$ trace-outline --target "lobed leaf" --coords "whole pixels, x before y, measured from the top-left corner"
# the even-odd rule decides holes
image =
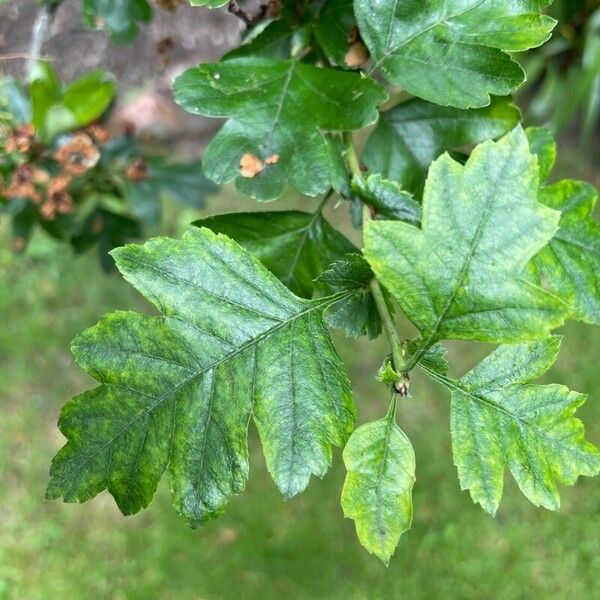
[[[338,297],[309,301],[295,297],[248,252],[228,238],[205,229],[190,230],[181,241],[158,237],[141,246],[131,245],[112,251],[119,269],[127,279],[162,312],[159,317],[127,312],[112,313],[75,339],[72,350],[78,363],[102,384],[70,401],[62,411],[59,426],[68,441],[53,460],[47,497],[83,502],[107,488],[124,514],[135,513],[149,504],[164,471],[168,469],[173,504],[193,527],[220,513],[232,495],[242,492],[248,475],[247,429],[251,416],[258,427],[269,472],[286,498],[304,490],[312,473],[323,478],[331,463],[331,445],[343,445],[353,428],[354,411],[349,382],[324,326],[320,312]]]
[[[434,377],[449,388],[452,395],[451,428],[454,462],[457,467],[462,489],[468,489],[473,499],[492,515],[496,513],[502,495],[504,470],[508,467],[522,492],[533,504],[557,511],[561,504],[557,484],[573,485],[579,475],[592,476],[600,473],[600,451],[585,439],[583,425],[573,414],[585,400],[585,396],[560,385],[535,385],[530,382],[545,373],[555,360],[560,344],[560,337],[553,336],[544,340],[521,344],[501,346],[470,372],[456,382],[432,373]]]
[[[497,142],[489,141],[477,146],[464,166],[445,155],[432,164],[425,187],[421,229],[400,221],[372,221],[367,226],[365,234],[365,255],[377,277],[394,296],[407,316],[424,335],[420,355],[434,342],[444,339],[471,339],[494,342],[512,342],[542,337],[564,322],[569,309],[561,300],[530,281],[525,274],[526,263],[556,234],[560,213],[538,203],[538,170],[536,158],[531,154],[523,130],[518,128]]]
[[[414,95],[439,104],[465,108],[487,106],[491,95],[508,95],[524,81],[524,73],[517,63],[511,60],[507,52],[519,52],[540,45],[548,39],[556,22],[551,18],[538,12],[552,0],[515,0],[508,2],[493,0],[408,0],[401,2],[390,0],[354,0],[355,13],[362,37],[371,53],[375,69],[379,69],[388,80]]]
[[[543,185],[540,190],[540,202],[561,212],[558,230],[547,246],[533,258],[531,265],[535,272],[536,279],[542,282],[571,306],[574,318],[593,324],[600,324],[600,224],[592,217],[597,199],[596,189],[589,183],[571,180],[562,180],[551,185]],[[527,133],[532,152],[536,153],[545,180],[552,168],[556,153],[555,143],[550,132],[541,128],[529,128]]]
[[[282,195],[287,180],[303,194],[314,196],[339,187],[339,158],[332,157],[330,142],[322,131],[350,131],[374,123],[378,117],[377,106],[386,100],[386,93],[380,85],[357,74],[322,68],[290,60],[273,60],[255,57],[244,57],[213,64],[205,64],[188,70],[175,81],[176,101],[188,111],[206,116],[231,118],[208,146],[203,163],[206,175],[219,184],[235,180],[238,191],[261,200],[272,200]],[[242,158],[252,156],[259,166],[248,174],[240,166]]]

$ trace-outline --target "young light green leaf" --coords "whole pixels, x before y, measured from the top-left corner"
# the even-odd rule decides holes
[[[496,513],[502,495],[504,471],[508,467],[522,492],[535,505],[558,511],[560,501],[557,484],[573,485],[580,475],[591,476],[600,473],[600,451],[585,439],[583,425],[573,414],[585,400],[585,396],[560,385],[535,385],[530,383],[548,370],[555,360],[560,344],[560,338],[553,336],[544,340],[522,344],[501,346],[470,372],[456,382],[428,371],[432,376],[448,387],[452,393],[451,428],[454,462],[457,467],[462,489],[468,489],[473,499],[492,515]]]
[[[517,52],[538,46],[548,39],[555,24],[552,18],[539,14],[540,9],[552,0],[515,0],[507,3],[494,0],[407,0],[400,2],[392,0],[354,0],[355,12],[361,34],[375,62],[374,68],[380,69],[386,78],[414,95],[439,104],[464,108],[486,106],[490,101],[490,95],[508,95],[524,81],[524,73],[517,63],[513,62],[507,52]]]
[[[377,108],[387,97],[382,86],[355,73],[343,72],[293,61],[246,57],[213,64],[205,64],[188,70],[175,81],[176,101],[188,111],[206,116],[231,118],[207,148],[203,163],[206,175],[219,184],[235,180],[238,191],[261,200],[272,200],[282,195],[287,180],[302,193],[313,196],[326,192],[339,178],[338,170],[331,165],[330,148],[323,131],[348,131],[361,128],[376,121],[378,117]],[[251,168],[243,168],[246,161]]]
[[[158,237],[141,246],[131,245],[112,252],[123,276],[163,313],[159,317],[123,312],[112,313],[76,339],[72,349],[78,363],[102,384],[70,401],[63,409],[59,425],[68,441],[53,460],[47,497],[82,503],[107,488],[125,515],[134,513],[149,504],[164,471],[168,469],[173,504],[194,527],[221,512],[232,494],[241,493],[248,475],[247,428],[251,415],[259,429],[267,466],[281,492],[288,498],[304,490],[312,474],[323,477],[331,464],[331,446],[344,444],[353,427],[354,409],[348,379],[322,322],[321,311],[336,298],[308,301],[297,298],[244,249],[230,239],[206,229],[191,229],[181,241]]]
[[[298,211],[284,211],[280,212],[250,213],[233,213],[211,217],[194,223],[197,226],[207,227],[217,233],[222,233],[232,238],[251,252],[281,281],[297,295],[308,298],[312,297],[315,286],[314,280],[333,263],[348,253],[356,250],[352,243],[330,225],[320,212],[314,213],[306,213]]]
[[[346,517],[355,520],[357,534],[362,546],[388,564],[399,542],[402,533],[410,528],[412,520],[412,490],[415,480],[415,454],[410,442],[390,414],[385,418],[362,426],[355,430],[345,447],[343,454],[344,463],[348,472],[342,492],[342,506]]]
[[[394,296],[408,317],[423,334],[422,352],[435,342],[444,339],[471,339],[494,342],[521,341],[544,336],[564,322],[568,307],[559,299],[527,280],[524,270],[528,262],[556,233],[560,213],[538,203],[538,171],[536,158],[531,154],[523,130],[518,128],[497,142],[489,141],[477,146],[464,166],[443,155],[432,166],[424,189],[422,229],[399,221],[370,221],[365,231],[365,255],[377,277]]]
[[[378,215],[385,219],[400,220],[418,225],[421,219],[421,206],[410,193],[402,189],[400,184],[383,178],[378,174],[366,178],[357,175],[353,178],[352,185],[353,191],[361,198],[363,202],[373,207]]]
[[[362,335],[368,335],[369,339],[374,339],[381,333],[382,327],[381,319],[374,299],[368,285],[374,277],[368,262],[359,254],[353,253],[332,264],[329,269],[320,275],[316,281],[338,292],[356,291],[356,293],[342,298],[328,307],[324,314],[325,321],[330,327],[344,330],[346,336],[350,338],[356,338]]]
[[[206,6],[209,8],[216,8],[224,6],[229,3],[229,0],[188,0],[192,6]]]
[[[380,173],[383,178],[398,182],[409,191],[421,195],[427,170],[432,162],[444,152],[501,136],[515,127],[519,121],[519,110],[511,104],[509,99],[493,97],[489,106],[483,108],[466,110],[440,106],[420,99],[412,99],[382,113],[379,122],[368,140],[362,159],[372,173]]]

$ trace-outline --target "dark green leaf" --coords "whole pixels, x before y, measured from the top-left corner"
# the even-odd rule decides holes
[[[421,219],[421,207],[411,194],[403,190],[399,184],[382,178],[380,175],[372,175],[367,178],[355,176],[352,183],[353,191],[359,195],[364,202],[374,208],[377,214],[386,219],[399,220],[418,225]]]
[[[345,297],[332,304],[325,312],[325,320],[330,327],[344,330],[346,337],[355,338],[367,334],[370,339],[374,339],[381,333],[382,325],[377,307],[368,285],[373,278],[373,273],[368,263],[360,254],[353,253],[334,263],[316,280],[320,283],[324,284],[337,291],[348,291],[357,290],[355,294]]]
[[[138,34],[138,23],[148,23],[152,17],[152,9],[147,0],[84,0],[83,7],[84,20],[90,28],[106,30],[112,41],[119,43],[130,43]]]
[[[355,13],[363,39],[368,47],[375,62],[374,68],[379,69],[387,79],[414,95],[439,104],[465,108],[487,106],[491,95],[508,95],[525,80],[523,71],[506,52],[518,52],[540,45],[548,39],[556,22],[551,18],[538,13],[550,0],[514,0],[510,2],[499,2],[495,0],[408,0],[380,0],[375,7],[370,0],[354,0]]]
[[[251,252],[281,281],[297,295],[308,298],[312,297],[315,285],[313,281],[335,261],[356,249],[346,238],[330,226],[319,211],[313,214],[296,211],[285,211],[281,212],[249,213],[236,213],[217,216],[196,222],[195,225],[209,228],[217,233],[222,233],[234,239]]]
[[[516,126],[519,121],[519,111],[506,99],[492,98],[490,106],[478,109],[464,110],[448,107],[443,107],[418,99],[409,100],[383,113],[365,148],[363,159],[371,172],[380,174],[385,178],[400,183],[404,189],[421,195],[426,173],[432,161],[439,157],[443,152],[481,142],[487,139],[499,137]]]
[[[208,177],[219,184],[236,180],[237,188],[243,193],[261,200],[272,200],[282,195],[287,180],[302,193],[312,196],[326,192],[340,178],[336,167],[332,169],[329,144],[321,130],[344,131],[358,129],[376,121],[378,117],[377,106],[386,99],[386,93],[380,85],[357,74],[327,69],[293,61],[273,60],[252,57],[231,60],[221,63],[200,65],[187,71],[176,80],[175,89],[178,103],[191,112],[208,116],[231,118],[208,146],[204,159],[204,170]],[[243,157],[253,156],[263,168],[254,175],[242,175],[240,164]]]

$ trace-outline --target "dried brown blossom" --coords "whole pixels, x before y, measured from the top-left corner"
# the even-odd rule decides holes
[[[98,123],[94,123],[86,127],[84,131],[91,136],[92,139],[98,144],[105,144],[110,138],[110,133],[106,127]]]
[[[54,218],[57,214],[67,214],[73,212],[75,206],[73,201],[68,192],[68,188],[71,182],[71,177],[67,175],[62,174],[53,178],[48,182],[47,189],[47,199],[40,211],[43,217],[50,220]]]
[[[41,196],[35,184],[35,174],[37,170],[28,164],[21,165],[13,172],[9,186],[5,189],[5,195],[9,198],[25,198],[37,204],[41,203]]]
[[[100,153],[90,136],[82,132],[75,134],[65,143],[59,147],[54,156],[61,166],[65,173],[72,175],[82,175],[97,164],[100,158]]]
[[[138,158],[126,169],[126,176],[130,181],[135,182],[139,182],[147,180],[150,176],[148,166],[146,162],[142,158]]]
[[[7,153],[19,152],[20,153],[26,153],[30,151],[35,134],[35,128],[30,124],[26,124],[22,125],[19,125],[15,127],[10,131],[5,143],[5,149]]]

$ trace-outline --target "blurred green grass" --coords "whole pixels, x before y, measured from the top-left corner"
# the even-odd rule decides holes
[[[587,478],[562,491],[562,512],[552,513],[531,507],[507,476],[505,497],[495,520],[483,513],[459,487],[450,451],[447,392],[417,375],[413,383],[414,397],[401,402],[397,419],[415,445],[418,465],[413,529],[405,535],[388,569],[358,546],[352,522],[344,520],[338,502],[344,474],[338,450],[332,469],[324,481],[314,480],[303,495],[285,503],[268,477],[255,433],[251,434],[251,477],[245,494],[234,499],[223,517],[194,532],[188,528],[170,506],[164,480],[153,506],[134,517],[122,518],[106,492],[83,506],[43,501],[50,457],[64,443],[55,423],[63,402],[92,383],[72,362],[67,346],[76,333],[95,322],[106,311],[127,308],[150,310],[140,297],[119,277],[101,275],[94,253],[76,259],[60,245],[39,235],[25,257],[15,257],[9,250],[7,229],[0,229],[0,476],[0,599],[207,599],[339,599],[600,598],[600,484]],[[589,402],[580,411],[590,439],[600,444],[600,400],[599,337],[596,329],[571,324],[566,329],[560,360],[547,378],[590,394]],[[336,343],[348,363],[362,422],[385,413],[387,397],[373,377],[386,351],[384,341],[349,343],[336,335]],[[487,346],[461,343],[449,346],[455,373],[464,372],[489,350]],[[210,212],[253,208],[225,195],[211,202]],[[193,215],[182,213],[177,223],[190,222]]]

